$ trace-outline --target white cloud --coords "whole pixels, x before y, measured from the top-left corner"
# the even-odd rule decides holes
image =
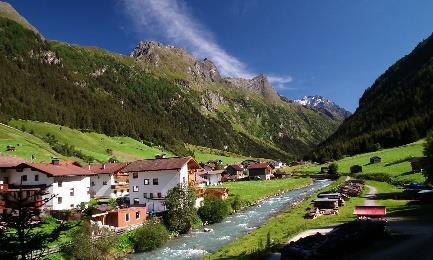
[[[235,57],[227,53],[222,47],[217,44],[212,35],[202,24],[192,18],[183,1],[181,0],[120,0],[126,13],[130,17],[139,33],[152,31],[159,34],[175,45],[186,48],[196,56],[202,58],[206,57],[213,61],[220,71],[223,76],[233,77],[252,78],[257,74],[247,69],[246,65]],[[267,78],[278,88],[282,88],[288,83],[292,81],[291,76],[285,76],[271,75]]]
[[[206,30],[203,26],[190,17],[185,7],[177,0],[123,0],[123,4],[126,12],[131,18],[138,30],[151,30],[162,33],[169,40],[174,42],[174,44],[185,47],[191,50],[194,55],[200,57],[207,57],[214,62],[224,76],[250,78],[255,75],[247,70],[245,65],[236,58],[230,55],[214,41],[210,32]]]
[[[273,75],[271,74],[267,76],[268,78],[268,79],[274,87],[280,90],[286,90],[293,89],[286,86],[289,83],[293,81],[293,78],[291,76],[287,76]]]

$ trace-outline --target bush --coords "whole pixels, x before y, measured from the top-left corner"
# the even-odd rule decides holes
[[[106,229],[102,229],[95,225],[91,225],[90,223],[84,222],[79,229],[74,232],[72,238],[71,242],[62,248],[62,252],[66,259],[98,260],[115,259],[114,248],[117,243],[117,236],[112,232]],[[99,238],[92,238],[95,234],[99,236]]]
[[[168,191],[165,202],[167,210],[166,215],[164,216],[166,224],[169,230],[183,234],[188,232],[192,227],[197,220],[197,211],[195,207],[196,197],[194,188],[189,187],[174,187]]]
[[[337,174],[338,172],[338,164],[334,162],[330,164],[328,168],[328,173],[331,174]]]
[[[133,238],[133,244],[135,252],[150,251],[155,249],[161,246],[166,243],[169,238],[169,233],[166,227],[162,224],[152,220],[150,221],[134,232]]]
[[[230,211],[230,205],[221,199],[213,197],[208,197],[204,199],[204,204],[203,206],[199,208],[198,213],[199,217],[201,218],[203,222],[214,223],[222,221],[223,219],[229,215]]]
[[[243,208],[245,203],[244,200],[243,202],[239,195],[236,195],[233,199],[231,203],[231,208],[235,211],[237,211]]]

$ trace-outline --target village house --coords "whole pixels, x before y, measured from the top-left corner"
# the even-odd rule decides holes
[[[219,198],[223,200],[227,199],[229,194],[229,190],[226,188],[208,188],[204,190],[204,194],[205,198],[206,196]]]
[[[87,169],[96,174],[90,177],[91,186],[90,187],[90,194],[92,198],[100,199],[104,199],[124,197],[128,196],[129,192],[128,174],[121,171],[129,164],[123,163],[109,163],[107,164],[98,164],[88,165]]]
[[[122,170],[129,175],[130,199],[131,205],[141,205],[147,207],[149,213],[160,212],[165,211],[165,198],[169,190],[180,185],[190,185],[194,186],[194,181],[193,179],[197,170],[201,168],[199,164],[191,157],[176,157],[172,158],[167,158],[143,160],[136,161],[131,163]]]
[[[352,165],[350,168],[350,172],[353,173],[361,173],[363,169],[362,166],[358,165]]]
[[[250,179],[259,178],[263,180],[269,180],[271,179],[272,171],[272,167],[267,163],[258,163],[254,164],[251,164],[248,168],[249,175]]]
[[[374,164],[382,162],[381,161],[381,157],[377,156],[374,156],[370,158],[370,164]]]
[[[212,171],[205,171],[199,172],[199,176],[206,182],[206,185],[215,185],[219,184],[222,180],[222,175],[224,171],[225,170],[216,170]]]
[[[245,177],[244,173],[244,169],[243,165],[239,164],[231,164],[233,165],[228,165],[225,169],[225,170],[222,174],[222,181],[233,180],[237,180],[242,179]]]
[[[22,196],[34,199],[35,203],[42,204],[42,200],[47,201],[44,205],[44,210],[65,210],[74,208],[83,203],[88,203],[90,199],[90,177],[93,173],[80,167],[77,163],[69,161],[61,161],[57,159],[53,159],[51,163],[34,163],[22,162],[16,165],[18,160],[5,157],[0,157],[0,177],[3,185],[9,193],[16,192],[24,193]],[[11,205],[14,203],[10,200],[14,196],[7,196],[3,194],[3,200],[9,200]],[[41,197],[34,198],[41,190],[45,190],[45,194]],[[4,208],[8,208],[8,201],[4,201]],[[12,165],[10,161],[15,161]]]
[[[117,208],[115,209],[108,205],[101,205],[95,207],[92,211],[92,220],[100,224],[116,228],[122,229],[143,224],[146,220],[146,207],[135,207]]]

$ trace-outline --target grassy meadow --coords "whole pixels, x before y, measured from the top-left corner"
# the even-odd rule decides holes
[[[230,164],[237,163],[241,162],[247,158],[244,156],[228,152],[210,148],[192,145],[188,144],[187,147],[189,150],[193,151],[195,159],[199,162],[203,162],[204,163],[210,160],[220,160],[225,164]]]
[[[388,174],[398,181],[418,181],[423,182],[425,178],[422,173],[413,173],[411,170],[411,166],[408,160],[412,157],[419,157],[423,156],[423,148],[424,140],[420,140],[420,141],[398,147],[362,154],[344,158],[335,162],[338,164],[340,173],[346,174],[350,173],[350,167],[354,165],[360,165],[363,169],[363,174],[382,173]],[[297,169],[298,172],[303,173],[315,173],[320,172],[320,168],[327,165],[315,165],[313,166],[301,167]],[[382,162],[375,164],[370,164],[370,158],[374,156],[378,156],[382,158]]]
[[[21,131],[6,125],[0,124],[0,154],[7,156],[16,156],[22,158],[26,160],[31,160],[32,155],[36,155],[36,161],[48,161],[52,156],[56,157],[65,158],[53,150],[52,150],[50,146],[45,142],[39,138],[30,134]],[[7,145],[15,146],[16,151],[7,151]]]
[[[112,157],[114,157],[121,161],[128,161],[146,158],[154,158],[155,154],[165,153],[169,156],[173,156],[170,152],[164,151],[156,147],[151,147],[129,137],[110,137],[106,135],[93,132],[84,132],[66,127],[53,124],[40,122],[19,120],[11,120],[10,125],[19,129],[23,129],[37,137],[42,139],[48,134],[54,135],[59,142],[59,143],[72,145],[86,155],[94,157],[98,161],[102,162],[107,161]]]
[[[270,196],[275,195],[281,192],[295,189],[303,187],[312,183],[312,179],[308,178],[289,178],[287,179],[278,179],[270,181],[261,180],[253,181],[226,182],[221,186],[229,189],[229,194],[231,197],[238,196],[241,198],[240,199],[250,205],[263,198]]]

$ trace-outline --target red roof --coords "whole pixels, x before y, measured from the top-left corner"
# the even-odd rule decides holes
[[[356,206],[354,212],[355,215],[360,216],[386,216],[386,207],[384,206]]]
[[[270,167],[268,163],[255,163],[257,164],[252,164],[248,166],[248,170],[255,169],[265,169],[269,167]]]
[[[18,165],[22,163],[25,163],[26,161],[20,158],[15,157],[7,156],[0,155],[0,168],[14,168]]]
[[[99,174],[114,174],[120,171],[125,168],[128,164],[126,163],[109,163],[105,164],[94,164],[82,167],[94,173]]]
[[[72,163],[65,162],[61,162],[57,165],[50,163],[23,163],[18,166],[23,167],[29,167],[33,169],[44,173],[48,175],[57,176],[81,176],[94,175],[96,174],[83,168],[79,167]]]
[[[238,164],[233,164],[226,167],[230,167],[232,168],[236,171],[243,171],[243,166]]]
[[[172,170],[176,170],[181,169],[184,165],[189,163],[194,164],[192,168],[197,169],[201,168],[199,164],[191,157],[176,157],[172,158],[167,158],[155,159],[141,160],[133,162],[124,168],[123,172],[132,172],[149,171]]]

